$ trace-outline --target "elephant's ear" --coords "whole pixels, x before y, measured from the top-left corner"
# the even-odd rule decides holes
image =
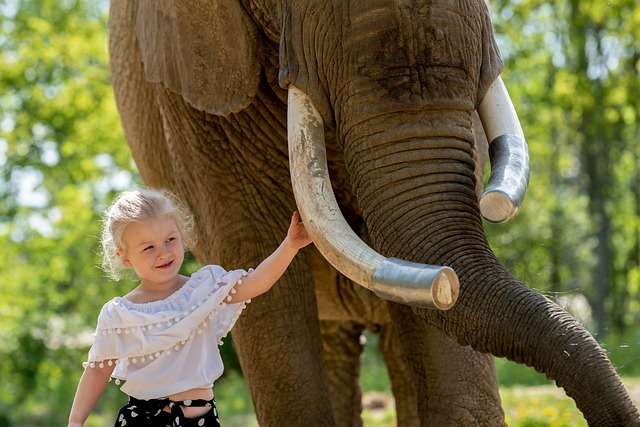
[[[482,63],[480,73],[480,78],[476,97],[475,108],[477,109],[489,88],[500,74],[504,68],[504,64],[496,41],[494,35],[490,9],[488,4],[484,1],[484,12],[482,18],[483,23],[482,30]]]
[[[195,108],[219,115],[237,112],[246,107],[257,91],[260,78],[262,56],[257,27],[238,1],[139,0],[135,28],[139,44],[146,77],[151,82],[162,83],[171,90],[182,95]]]

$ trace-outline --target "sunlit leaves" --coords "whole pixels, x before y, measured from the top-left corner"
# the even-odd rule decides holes
[[[504,77],[523,125],[530,149],[532,173],[530,189],[519,217],[513,224],[489,227],[494,248],[520,277],[526,277],[537,289],[557,291],[579,289],[595,303],[595,267],[598,262],[607,263],[609,298],[605,303],[610,310],[610,326],[619,328],[640,317],[632,302],[639,298],[636,269],[639,261],[640,152],[637,141],[640,136],[639,112],[640,86],[639,68],[640,50],[637,40],[640,7],[632,0],[609,2],[563,0],[551,3],[534,0],[491,1],[498,39],[505,61]],[[604,221],[596,215],[609,217],[610,224],[608,241],[598,240],[598,232]],[[604,244],[609,250],[609,256],[598,260],[597,255]],[[626,314],[623,322],[619,314],[630,310],[635,314]]]
[[[20,425],[32,423],[24,417],[31,406],[50,401],[58,402],[58,409],[49,421],[49,425],[63,425],[74,388],[68,384],[77,381],[98,308],[111,297],[121,293],[131,284],[114,284],[98,269],[97,240],[100,224],[100,211],[110,199],[113,191],[137,179],[122,132],[113,97],[108,66],[106,16],[107,2],[32,0],[3,2],[0,6],[0,216],[0,334],[3,344],[0,348],[0,402],[15,405],[7,415]]]

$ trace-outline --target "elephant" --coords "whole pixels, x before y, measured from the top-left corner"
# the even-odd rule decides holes
[[[591,426],[640,425],[640,415],[603,350],[585,328],[558,305],[528,287],[507,271],[491,251],[483,227],[483,216],[492,221],[508,220],[517,214],[527,183],[526,152],[519,123],[503,104],[510,106],[500,75],[503,65],[493,33],[488,5],[482,0],[267,1],[263,0],[111,0],[109,23],[109,54],[115,98],[129,148],[145,184],[175,191],[194,210],[200,239],[192,253],[202,262],[244,269],[264,259],[279,242],[291,211],[299,209],[317,248],[302,251],[274,289],[252,301],[234,327],[233,338],[260,426],[313,426],[358,425],[357,417],[337,411],[330,376],[356,365],[342,366],[323,351],[323,344],[354,359],[361,322],[328,318],[322,288],[346,294],[333,303],[349,305],[353,288],[387,312],[394,352],[389,358],[407,368],[420,425],[505,425],[492,358],[503,357],[545,373],[571,396]],[[488,136],[491,167],[495,170],[483,198],[478,198],[472,115],[477,111]],[[337,282],[349,283],[343,288],[332,287]]]

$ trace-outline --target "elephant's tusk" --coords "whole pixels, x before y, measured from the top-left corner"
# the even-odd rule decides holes
[[[288,125],[289,155],[293,189],[297,205],[307,229],[319,251],[342,274],[385,299],[410,305],[447,310],[455,304],[459,294],[459,281],[454,271],[450,267],[420,264],[384,257],[369,247],[358,237],[347,223],[339,209],[329,178],[324,139],[324,124],[318,112],[307,95],[296,87],[289,86]]]
[[[528,149],[520,123],[506,88],[499,75],[485,95],[478,109],[479,115],[489,142],[489,154],[491,166],[491,174],[485,190],[480,199],[480,207],[483,217],[492,222],[504,222],[513,219],[517,214],[526,194],[529,180],[529,160]]]

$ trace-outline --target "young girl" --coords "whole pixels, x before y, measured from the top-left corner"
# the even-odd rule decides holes
[[[116,379],[116,384],[125,381],[121,388],[129,397],[129,402],[119,412],[114,426],[219,426],[212,387],[214,381],[223,373],[223,365],[218,346],[235,322],[249,300],[269,290],[285,271],[299,250],[312,242],[295,211],[287,235],[278,248],[255,269],[227,271],[216,265],[205,266],[189,278],[178,274],[184,259],[184,249],[193,245],[193,217],[177,199],[167,192],[148,189],[121,193],[106,212],[102,230],[103,266],[117,281],[124,270],[133,270],[141,283],[124,297],[117,297],[106,303],[102,309],[84,373],[79,383],[69,418],[69,426],[82,426],[112,377]]]

